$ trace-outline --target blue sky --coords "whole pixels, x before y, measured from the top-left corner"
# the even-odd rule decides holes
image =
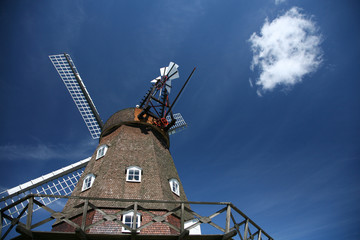
[[[171,151],[189,201],[231,201],[276,239],[307,239],[360,238],[360,212],[360,150],[360,109],[359,80],[360,4],[356,1],[265,0],[185,1],[5,1],[0,2],[1,67],[0,74],[1,125],[0,152],[1,169],[0,186],[2,190],[10,188],[90,156],[96,147],[98,141],[92,140],[72,100],[47,56],[65,52],[70,53],[103,120],[118,110],[137,105],[150,85],[150,81],[159,75],[159,68],[173,61],[179,65],[180,79],[172,81],[174,88],[180,87],[195,65],[197,69],[176,107],[175,112],[181,112],[189,126],[186,130],[171,137]]]

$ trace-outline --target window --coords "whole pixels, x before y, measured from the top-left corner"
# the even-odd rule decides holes
[[[85,178],[83,182],[82,191],[89,189],[93,184],[95,177],[93,174],[88,174]]]
[[[122,223],[128,226],[130,227],[128,228],[132,228],[132,227],[134,223],[134,212],[132,211],[129,212],[124,214],[122,218]],[[136,222],[136,229],[140,227],[141,220],[141,216],[139,212],[137,215]],[[122,227],[122,232],[131,232],[131,231],[124,227]],[[138,232],[140,231],[138,230],[137,230]]]
[[[131,166],[127,168],[126,173],[126,181],[133,182],[141,182],[141,177],[142,169],[139,167],[135,166]]]
[[[176,195],[180,196],[179,183],[176,179],[170,179],[169,182],[172,193],[173,191]]]
[[[98,159],[104,156],[105,155],[108,148],[108,146],[106,145],[101,145],[97,151],[96,159]]]

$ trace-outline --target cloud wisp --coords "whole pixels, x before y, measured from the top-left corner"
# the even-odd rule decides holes
[[[258,86],[257,92],[260,96],[264,92],[273,90],[276,86],[281,86],[288,88],[301,81],[305,75],[316,71],[322,62],[322,52],[320,46],[322,38],[315,23],[308,17],[300,12],[300,8],[293,7],[283,15],[279,16],[270,23],[267,18],[258,36],[254,31],[249,40],[253,54],[251,69],[259,68],[260,75],[254,84]]]
[[[20,160],[22,161],[27,160],[44,161],[52,159],[57,159],[76,160],[81,159],[88,156],[88,151],[94,148],[94,144],[92,142],[88,143],[80,143],[79,146],[61,145],[56,145],[39,143],[35,145],[21,145],[9,144],[0,146],[0,156],[2,160],[11,160],[16,161]]]

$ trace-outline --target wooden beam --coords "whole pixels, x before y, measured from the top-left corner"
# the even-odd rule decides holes
[[[33,210],[34,199],[35,198],[31,197],[30,196],[27,210],[27,218],[26,225],[26,229],[29,230],[31,229],[32,218]]]
[[[25,225],[23,224],[18,224],[16,228],[16,231],[22,235],[23,236],[30,239],[33,239],[33,234],[31,230],[26,229]]]
[[[181,240],[187,237],[188,235],[189,237],[189,230],[185,230],[187,229],[183,230],[180,234],[178,238],[178,240]]]
[[[246,219],[245,227],[244,231],[244,235],[243,239],[246,240],[247,240],[248,231],[249,227],[249,219]]]
[[[231,212],[231,208],[230,203],[228,206],[227,204],[226,218],[226,222],[225,233],[228,233],[230,230],[230,226]]]
[[[222,240],[226,240],[231,238],[237,235],[237,231],[235,229],[229,232],[224,234],[222,238]]]
[[[87,199],[86,198],[83,208],[82,221],[81,226],[81,230],[83,230],[84,232],[86,224],[86,219],[87,215],[88,207],[89,200]]]
[[[88,238],[85,232],[80,228],[76,228],[75,231],[75,235],[81,240],[88,240]]]
[[[258,235],[258,240],[261,240],[262,230],[259,230]]]
[[[184,203],[181,203],[181,213],[180,228],[180,232],[183,232],[184,230],[184,217],[185,219],[184,212]]]

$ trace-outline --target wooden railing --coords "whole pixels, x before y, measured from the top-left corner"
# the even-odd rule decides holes
[[[66,223],[72,226],[76,230],[73,233],[78,235],[80,239],[85,239],[90,230],[99,225],[110,221],[129,231],[134,236],[138,235],[143,230],[155,223],[165,224],[176,232],[177,239],[181,239],[189,236],[190,231],[200,225],[202,230],[201,239],[206,239],[208,236],[221,235],[221,239],[239,239],[243,240],[254,239],[273,239],[253,221],[230,202],[193,202],[149,200],[96,198],[75,196],[64,196],[37,194],[31,194],[0,210],[1,223],[0,230],[2,240],[10,237],[9,233],[15,228],[17,232],[26,237],[34,238],[34,234],[44,233],[43,228],[41,232],[35,230],[41,226],[55,220],[58,223]],[[39,201],[40,198],[61,198],[66,199],[81,200],[82,204],[78,205],[79,210],[82,215],[81,224],[76,223],[64,213],[53,210]],[[136,217],[132,226],[128,226],[119,220],[124,213],[132,211],[134,217],[139,212],[147,214],[151,216],[151,221],[140,225],[136,224]],[[97,201],[121,202],[129,203],[129,207],[125,209],[119,209],[115,212],[109,213],[99,206],[95,206]],[[175,206],[171,211],[167,211],[162,215],[157,215],[148,209],[141,207],[145,204],[171,204]],[[34,221],[34,214],[39,212],[33,212],[35,204],[49,214],[35,224]],[[25,207],[16,218],[8,215],[7,211],[19,204],[27,203]],[[100,214],[101,218],[97,221],[90,224],[86,224],[87,215],[90,211],[94,211]],[[167,217],[172,215],[181,221],[177,226],[167,221]],[[12,223],[8,226],[4,228],[2,224],[5,219]],[[185,226],[185,222],[190,219],[194,220],[193,224]],[[195,211],[198,207],[207,213],[198,214],[201,211]],[[213,210],[214,208],[219,210]]]

